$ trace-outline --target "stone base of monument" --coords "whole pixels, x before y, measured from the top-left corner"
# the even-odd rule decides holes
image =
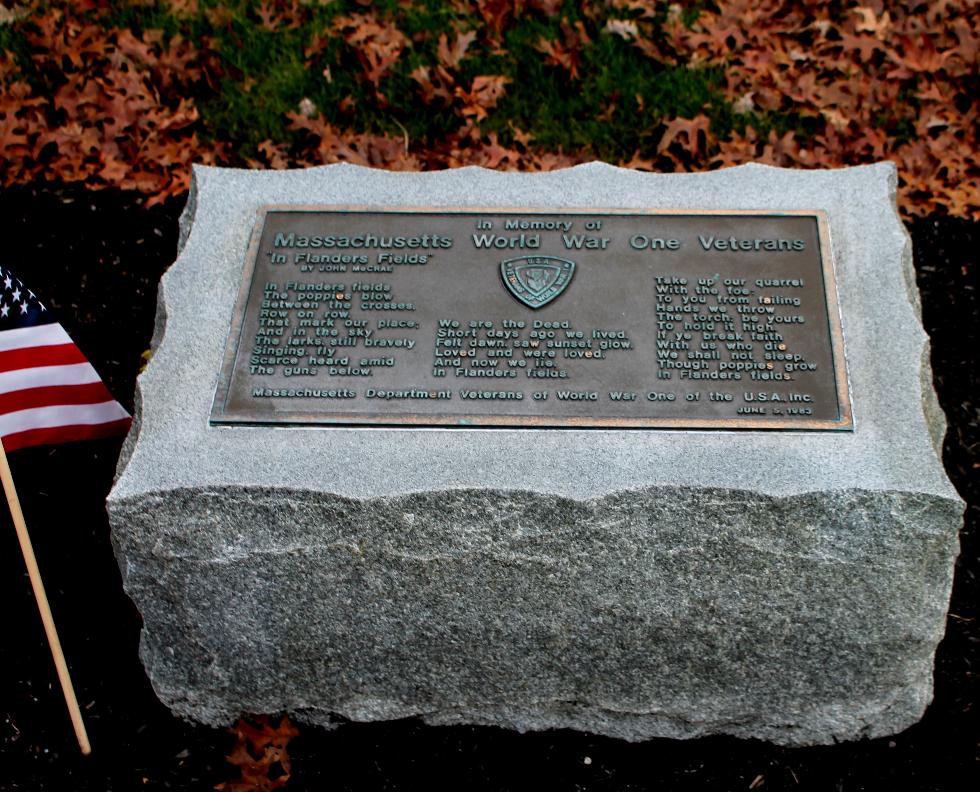
[[[107,507],[126,590],[144,616],[141,656],[157,694],[176,714],[212,725],[229,724],[242,713],[288,713],[318,725],[418,716],[432,724],[486,724],[518,729],[572,728],[632,740],[726,733],[794,746],[897,733],[920,718],[932,695],[932,660],[944,626],[963,507],[938,459],[945,425],[932,390],[927,341],[920,325],[909,241],[894,209],[895,172],[891,165],[805,173],[752,166],[699,175],[652,175],[595,164],[547,174],[496,173],[478,169],[403,175],[341,165],[290,173],[196,169],[177,261],[162,281],[154,357],[139,384],[139,409]],[[842,431],[650,428],[219,425],[211,419],[251,237],[260,206],[339,203],[375,207],[509,207],[822,211],[829,223],[853,426]]]

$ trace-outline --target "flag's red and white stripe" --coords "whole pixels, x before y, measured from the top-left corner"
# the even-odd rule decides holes
[[[0,436],[7,452],[34,445],[109,436],[127,432],[130,416],[113,398],[94,369],[61,326],[57,322],[0,331]]]

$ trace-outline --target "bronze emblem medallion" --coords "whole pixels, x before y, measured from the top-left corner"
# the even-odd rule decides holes
[[[504,283],[513,296],[525,305],[533,309],[541,308],[551,302],[563,293],[573,278],[576,266],[574,262],[552,256],[534,255],[505,260],[500,263],[501,275]]]

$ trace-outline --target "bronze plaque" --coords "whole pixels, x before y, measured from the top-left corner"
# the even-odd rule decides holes
[[[373,209],[357,207],[267,207],[259,211],[211,416],[214,424],[302,424],[840,430],[853,428],[826,217],[819,212],[439,209]]]

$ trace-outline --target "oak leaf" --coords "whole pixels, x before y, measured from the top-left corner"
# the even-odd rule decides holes
[[[448,38],[445,33],[440,34],[438,41],[437,57],[441,65],[447,68],[456,68],[465,56],[467,50],[476,38],[476,31],[470,31],[458,35],[451,46],[448,44]]]
[[[632,20],[622,19],[609,19],[603,29],[603,32],[618,36],[627,41],[631,41],[639,37],[639,30],[636,22]]]
[[[665,153],[675,140],[685,152],[695,157],[699,156],[702,151],[706,146],[709,134],[710,120],[702,113],[692,119],[676,118],[669,121],[657,148],[658,153]]]
[[[230,730],[237,738],[236,745],[226,759],[231,764],[237,767],[240,775],[238,779],[216,785],[217,792],[268,792],[285,787],[290,778],[291,764],[287,749],[288,743],[300,733],[291,723],[288,716],[283,716],[277,723],[264,716],[258,716],[253,723],[243,718]]]
[[[452,76],[441,66],[432,67],[420,66],[410,73],[411,78],[421,87],[423,100],[427,104],[431,104],[436,98],[446,105],[451,104],[454,97],[455,82]]]
[[[494,108],[499,100],[505,94],[505,85],[510,82],[510,78],[500,75],[484,75],[475,77],[468,92],[459,86],[455,90],[455,94],[463,103],[461,114],[465,117],[473,117],[478,122],[488,117],[488,110]]]
[[[872,32],[878,39],[883,39],[886,33],[891,27],[891,21],[889,12],[885,11],[880,17],[876,16],[874,9],[867,7],[858,7],[852,11],[860,17],[860,21],[856,23],[855,28],[858,32]]]

